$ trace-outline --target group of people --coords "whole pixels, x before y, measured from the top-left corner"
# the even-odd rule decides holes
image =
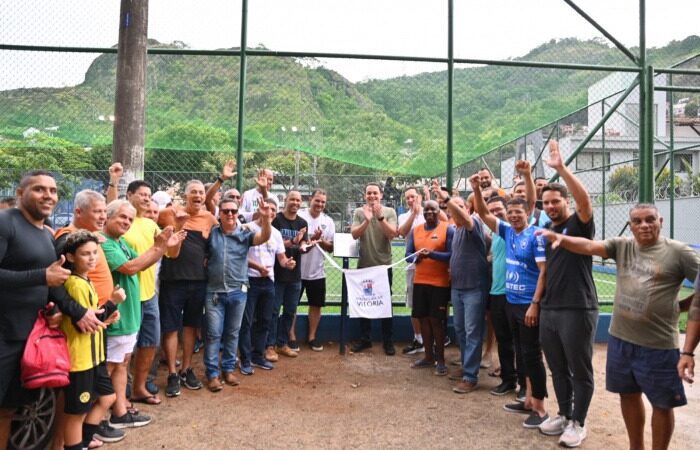
[[[307,344],[312,351],[324,350],[317,335],[327,291],[323,251],[332,253],[335,224],[325,212],[327,193],[314,189],[304,210],[300,191],[289,191],[281,208],[272,192],[273,171],[259,170],[255,187],[242,194],[234,188],[221,193],[222,184],[235,175],[235,164],[227,161],[217,179],[208,185],[194,179],[185,186],[182,206],[141,179],[128,183],[125,199],[117,192],[124,171],[119,163],[112,164],[106,195],[88,189],[75,194],[73,223],[54,231],[46,223],[58,201],[56,181],[47,171],[31,171],[19,181],[16,206],[0,212],[0,277],[4,291],[0,309],[0,448],[7,442],[13,412],[37,394],[21,388],[18,366],[38,310],[54,303],[59,312],[46,317],[50,324],[65,330],[71,361],[70,383],[60,397],[54,448],[76,449],[93,448],[123,439],[124,428],[146,426],[152,419],[136,410],[137,403],[160,404],[159,388],[154,382],[161,347],[168,373],[165,396],[179,397],[181,387],[218,392],[259,370],[273,370],[280,355],[294,359],[300,350],[295,331],[296,307],[305,292],[309,303]],[[662,220],[653,204],[639,204],[629,210],[632,236],[596,241],[592,202],[584,187],[563,162],[556,141],[550,141],[548,162],[565,184],[535,181],[529,161],[518,161],[515,167],[522,179],[509,194],[496,185],[487,167],[470,177],[472,193],[466,200],[433,181],[431,188],[404,190],[408,211],[400,215],[382,203],[382,186],[369,182],[364,191],[365,204],[354,211],[350,234],[361,242],[357,268],[392,265],[392,239],[406,238],[407,303],[411,308],[414,341],[404,352],[421,355],[410,365],[456,381],[451,390],[464,395],[477,389],[486,324],[493,329],[497,344],[501,383],[489,392],[497,397],[516,392],[515,401],[504,404],[505,411],[527,414],[522,426],[560,437],[560,444],[575,448],[587,437],[586,418],[594,389],[592,354],[599,309],[592,269],[592,255],[616,260],[617,282],[606,369],[606,389],[619,394],[631,448],[643,448],[645,414],[641,396],[643,392],[653,406],[652,435],[654,448],[667,448],[673,431],[673,409],[686,403],[682,380],[693,382],[694,352],[700,338],[700,287],[696,281],[696,296],[679,302],[677,296],[684,279],[696,280],[700,259],[688,245],[660,236]],[[450,302],[460,358],[458,371],[449,373],[444,351]],[[360,318],[361,334],[350,350],[360,353],[372,347],[372,320]],[[380,319],[383,350],[389,357],[395,354],[392,317]],[[204,341],[205,384],[192,368],[192,359],[198,338]],[[547,383],[543,354],[550,371],[559,411],[550,415],[546,410]],[[678,350],[678,317],[680,309],[689,309],[688,333],[682,353]],[[394,273],[388,268],[389,286]]]

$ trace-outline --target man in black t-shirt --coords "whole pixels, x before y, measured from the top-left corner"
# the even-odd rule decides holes
[[[545,295],[541,302],[540,323],[540,342],[552,374],[553,383],[559,407],[559,413],[540,425],[540,432],[549,435],[561,435],[559,443],[569,447],[577,447],[586,437],[585,420],[594,389],[592,358],[592,346],[598,320],[598,302],[592,275],[592,258],[571,252],[560,247],[552,249],[551,244],[546,245],[546,263],[547,273]],[[557,233],[592,239],[595,232],[591,200],[583,185],[564,164],[558,149],[558,143],[552,140],[549,144],[549,159],[546,163],[558,172],[566,185],[551,183],[542,188],[542,199],[544,210],[552,222],[546,226]],[[571,213],[568,202],[568,190],[570,190],[577,208]]]
[[[275,261],[274,271],[275,281],[275,300],[272,310],[272,318],[267,340],[267,348],[276,345],[276,352],[285,356],[295,357],[299,354],[288,345],[292,344],[298,349],[297,343],[289,343],[289,334],[300,298],[301,288],[301,268],[300,261],[303,247],[308,241],[307,229],[308,225],[306,220],[296,215],[301,205],[301,194],[297,191],[290,191],[286,197],[284,210],[278,213],[272,223],[273,227],[280,231],[284,243],[286,257],[297,261],[293,271],[281,266],[278,260]],[[280,308],[283,312],[280,317]]]

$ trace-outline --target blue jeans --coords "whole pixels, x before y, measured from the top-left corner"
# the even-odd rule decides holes
[[[241,366],[248,366],[253,362],[263,362],[266,342],[269,331],[272,313],[272,308],[275,301],[275,290],[273,281],[266,277],[249,277],[250,286],[240,333],[240,342],[239,346]]]
[[[451,291],[451,299],[453,307],[455,334],[459,345],[462,360],[463,380],[473,383],[477,383],[481,359],[483,336],[484,330],[485,302],[486,296],[481,288],[469,289],[453,289]]]
[[[301,280],[290,282],[275,282],[275,301],[273,305],[271,325],[267,340],[267,346],[271,346],[276,345],[281,347],[288,344],[288,337],[300,298],[301,290]],[[278,314],[283,307],[282,315]]]
[[[239,333],[246,304],[246,293],[237,289],[226,293],[208,293],[205,303],[206,313],[206,343],[204,361],[207,377],[211,379],[220,375],[219,368],[219,352],[221,348],[222,334],[223,336],[223,349],[221,361],[221,367],[224,372],[233,372],[236,366]]]

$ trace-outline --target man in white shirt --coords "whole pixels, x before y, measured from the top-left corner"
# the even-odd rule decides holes
[[[252,222],[254,213],[257,211],[259,198],[263,198],[268,202],[273,202],[279,209],[279,200],[270,191],[272,187],[274,175],[271,169],[262,169],[258,171],[256,181],[256,187],[244,192],[241,201],[242,214],[246,222]]]
[[[306,291],[309,306],[308,317],[309,325],[307,338],[310,348],[314,351],[323,351],[323,346],[316,336],[321,317],[321,308],[325,306],[326,296],[326,283],[324,265],[325,259],[320,249],[327,252],[333,252],[333,240],[335,232],[335,224],[331,217],[324,213],[328,194],[323,189],[316,189],[312,194],[309,208],[298,211],[299,216],[307,221],[310,240],[309,245],[313,245],[301,260],[302,295]],[[290,340],[296,340],[295,327],[291,327]]]

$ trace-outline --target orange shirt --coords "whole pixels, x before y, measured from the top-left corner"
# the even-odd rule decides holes
[[[113,280],[105,255],[101,246],[98,246],[98,254],[97,263],[95,269],[88,273],[88,277],[94,286],[98,297],[98,304],[102,305],[109,300],[114,289]],[[77,231],[78,231],[74,224],[67,225],[69,226],[61,228],[55,232],[55,240],[64,235]]]
[[[442,287],[449,287],[449,261],[440,261],[429,258],[425,258],[416,264],[414,283]],[[426,248],[430,250],[441,251],[446,251],[447,233],[448,223],[439,221],[435,229],[429,230],[425,230],[425,224],[418,226],[413,229],[413,241],[416,250]]]

